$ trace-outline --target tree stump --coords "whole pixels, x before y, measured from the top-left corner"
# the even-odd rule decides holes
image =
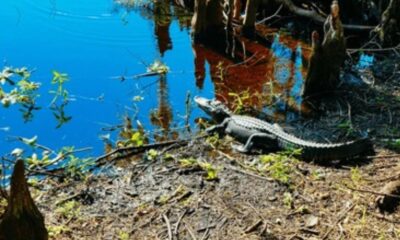
[[[30,194],[24,173],[24,164],[23,160],[18,160],[15,165],[11,180],[11,185],[10,196],[8,200],[8,205],[6,211],[3,216],[2,222],[0,224],[0,240],[48,240],[48,233],[44,224],[44,218],[36,206]]]
[[[331,13],[327,18],[324,24],[324,39],[321,45],[318,36],[313,31],[313,51],[310,60],[307,76],[303,87],[302,96],[305,97],[317,96],[318,94],[331,92],[336,89],[339,83],[339,77],[341,66],[343,65],[346,55],[346,46],[344,37],[342,24],[339,15],[339,7],[337,1],[333,1],[331,8]]]
[[[301,96],[310,96],[318,91],[323,88],[323,81],[319,78],[324,75],[325,66],[323,64],[323,59],[322,48],[321,44],[320,37],[317,31],[313,31],[311,39],[312,39],[312,51],[311,56],[309,62],[307,75],[303,86]]]

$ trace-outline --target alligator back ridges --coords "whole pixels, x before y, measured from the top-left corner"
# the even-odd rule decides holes
[[[253,129],[262,132],[271,133],[277,137],[278,143],[278,147],[284,149],[292,149],[301,148],[302,150],[301,158],[307,160],[330,160],[351,158],[362,154],[372,149],[372,144],[369,138],[365,138],[349,142],[339,143],[319,143],[311,141],[307,141],[296,137],[287,133],[271,124],[253,117],[235,115],[231,118],[237,124],[249,129]]]

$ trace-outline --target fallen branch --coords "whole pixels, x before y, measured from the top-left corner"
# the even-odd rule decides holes
[[[276,2],[281,4],[285,6],[286,9],[295,14],[304,17],[309,18],[319,23],[324,23],[326,19],[317,12],[313,10],[307,10],[297,6],[290,0],[276,0]],[[347,29],[356,30],[371,30],[375,28],[375,26],[354,25],[350,24],[343,24],[343,28]]]
[[[112,151],[97,158],[96,157],[95,164],[96,162],[96,167],[98,167],[110,162],[115,161],[119,159],[126,158],[133,156],[133,155],[141,153],[151,149],[155,149],[168,146],[175,145],[175,147],[181,146],[186,144],[193,140],[196,140],[208,136],[207,134],[205,135],[201,135],[196,137],[192,139],[174,140],[157,143],[150,144],[139,146],[135,146],[119,148],[115,149]],[[111,157],[108,161],[106,160]],[[112,155],[117,155],[115,156]]]
[[[400,199],[400,195],[396,195],[383,193],[369,190],[363,189],[359,189],[353,188],[349,186],[344,186],[347,188],[351,190],[359,192],[368,193],[381,196],[385,196],[389,197],[398,198]]]
[[[172,234],[171,225],[169,220],[167,216],[165,215],[167,214],[164,214],[162,215],[164,220],[166,223],[168,230],[168,232],[169,240],[172,240]]]
[[[181,221],[188,211],[188,209],[185,209],[183,213],[181,215],[176,223],[174,231],[174,235],[177,236],[179,231],[179,226]]]

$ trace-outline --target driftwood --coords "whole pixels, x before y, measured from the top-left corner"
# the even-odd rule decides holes
[[[0,240],[48,240],[48,233],[44,224],[44,218],[36,206],[30,194],[24,172],[24,164],[23,160],[18,160],[15,165],[11,180],[11,185],[10,196],[8,200],[8,205],[6,211],[3,216],[2,221],[0,224]]]

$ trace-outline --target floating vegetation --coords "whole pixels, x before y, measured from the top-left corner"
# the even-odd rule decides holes
[[[159,60],[155,60],[154,63],[153,63],[147,67],[147,72],[150,73],[154,73],[158,74],[163,75],[167,74],[169,71],[169,67],[160,61]]]
[[[147,65],[147,69],[146,73],[142,73],[134,75],[130,77],[127,77],[123,75],[119,76],[111,77],[113,79],[117,79],[123,81],[130,78],[135,79],[141,78],[143,77],[147,77],[160,75],[163,76],[167,74],[170,71],[168,66],[160,61],[159,60],[155,60],[152,64],[149,65],[145,64]],[[135,102],[137,99],[135,99],[136,97],[134,98]]]

